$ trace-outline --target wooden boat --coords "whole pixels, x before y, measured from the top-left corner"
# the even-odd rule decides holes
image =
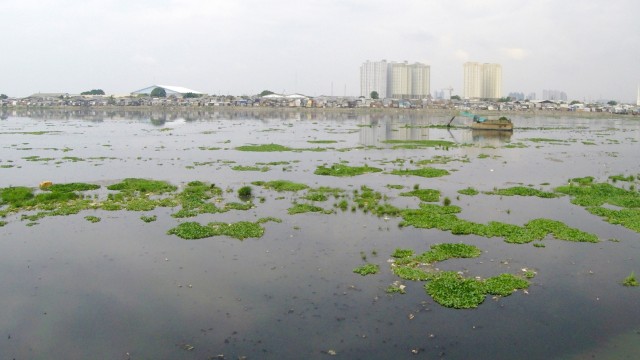
[[[484,130],[507,131],[513,131],[513,124],[510,120],[505,117],[501,117],[497,119],[486,119],[483,121],[478,121],[474,119],[471,125],[471,130]]]

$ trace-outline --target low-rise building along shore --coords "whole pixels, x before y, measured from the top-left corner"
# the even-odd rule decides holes
[[[281,108],[361,108],[384,109],[441,109],[475,111],[517,112],[538,111],[592,112],[640,115],[640,106],[629,104],[617,104],[585,103],[543,100],[539,101],[532,100],[499,102],[495,101],[466,100],[398,99],[370,99],[363,97],[335,96],[322,96],[312,97],[299,94],[273,94],[261,96],[204,95],[186,98],[172,95],[168,97],[96,95],[76,95],[65,93],[40,93],[21,98],[12,98],[0,99],[0,107],[23,107],[34,108],[57,107],[167,107],[175,108],[186,107],[194,108],[201,107],[258,107]]]

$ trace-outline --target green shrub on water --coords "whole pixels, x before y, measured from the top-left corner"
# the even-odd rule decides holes
[[[270,168],[266,166],[262,167],[256,166],[244,166],[239,165],[232,167],[232,170],[237,171],[255,171],[266,172],[270,170]]]
[[[0,227],[2,227],[8,224],[6,221],[0,221]]]
[[[231,210],[236,210],[245,211],[249,210],[254,207],[254,204],[250,202],[239,203],[237,202],[231,202],[224,205],[224,211]]]
[[[85,216],[84,219],[92,223],[96,223],[101,221],[101,218],[96,216]]]
[[[591,207],[586,209],[593,214],[604,218],[604,220],[612,224],[618,224],[623,226],[629,229],[640,233],[640,209],[629,209],[615,210],[602,207]]]
[[[249,186],[242,186],[238,191],[238,196],[241,198],[250,198],[252,195],[252,188]]]
[[[450,206],[451,202],[451,199],[449,197],[445,197],[443,200],[443,205],[446,206]]]
[[[359,274],[363,276],[369,275],[376,274],[379,272],[379,266],[374,264],[369,263],[358,267],[353,270],[353,272]]]
[[[421,201],[428,202],[435,202],[439,201],[440,195],[440,191],[433,189],[417,189],[409,192],[405,192],[398,194],[401,196],[413,196],[418,197]]]
[[[622,283],[625,286],[640,286],[640,284],[635,277],[635,276],[634,272],[630,272],[632,273],[624,279]]]
[[[343,177],[350,176],[355,176],[364,174],[369,173],[381,172],[382,169],[374,167],[365,166],[357,167],[348,166],[343,164],[334,164],[330,167],[320,166],[315,170],[314,174],[318,175],[329,176]]]
[[[479,194],[479,191],[472,187],[468,187],[468,188],[456,191],[460,194],[465,195],[474,196]]]
[[[341,209],[342,211],[346,211],[348,208],[348,201],[343,199],[337,205],[337,207]]]
[[[390,174],[396,175],[405,176],[409,175],[429,178],[440,177],[451,174],[447,170],[427,167],[423,168],[415,169],[393,170]]]

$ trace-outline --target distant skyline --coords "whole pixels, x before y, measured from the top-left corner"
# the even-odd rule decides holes
[[[0,93],[21,97],[38,92],[79,92],[99,88],[108,93],[124,94],[155,84],[183,86],[211,94],[253,95],[265,90],[312,95],[360,95],[359,67],[364,62],[386,60],[422,62],[431,68],[431,93],[453,86],[453,94],[463,95],[463,64],[468,61],[502,64],[503,97],[511,92],[534,93],[541,98],[543,88],[566,92],[570,100],[591,100],[608,99],[635,104],[640,76],[640,56],[638,22],[640,2],[633,0],[594,1],[451,0],[400,0],[392,3],[376,0],[275,1],[159,0],[88,0],[80,2],[68,0],[0,0],[0,31],[3,35],[3,50],[0,59]]]

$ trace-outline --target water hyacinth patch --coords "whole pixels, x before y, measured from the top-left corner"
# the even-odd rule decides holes
[[[358,167],[349,166],[342,164],[334,164],[329,167],[324,166],[320,166],[315,170],[314,174],[318,175],[327,176],[331,176],[342,177],[362,175],[362,174],[380,172],[383,170],[375,167],[370,167],[366,165]]]

